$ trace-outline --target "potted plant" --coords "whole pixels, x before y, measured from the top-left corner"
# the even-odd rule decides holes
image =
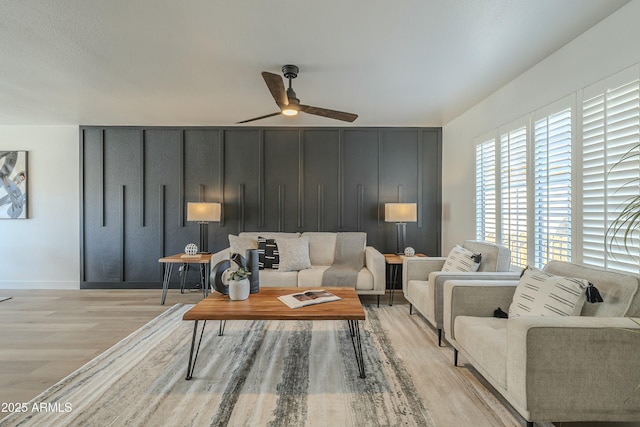
[[[251,274],[251,272],[241,267],[231,273],[229,277],[229,296],[231,300],[244,300],[248,298],[250,291],[250,282],[248,278]]]

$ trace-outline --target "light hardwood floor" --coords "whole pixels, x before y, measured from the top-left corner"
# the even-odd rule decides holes
[[[14,297],[0,303],[0,402],[26,402],[89,361],[176,303],[195,303],[201,300],[202,292],[188,292],[184,294],[172,289],[168,294],[165,306],[160,305],[161,290],[1,290],[0,295]]]
[[[202,297],[202,292],[187,292],[183,294],[174,289],[169,291],[165,305],[160,305],[160,290],[0,290],[0,296],[13,296],[10,300],[0,302],[0,402],[27,402],[125,337],[175,304],[180,303],[190,304],[199,302]],[[437,337],[434,331],[420,315],[413,315],[410,320],[424,325],[424,344],[433,346],[434,356],[446,351],[446,368],[450,363],[450,350],[436,347]],[[450,405],[450,396],[441,402],[431,402],[437,415],[446,421],[448,411],[465,411],[472,413],[485,410],[480,403],[477,408],[459,408]],[[637,426],[635,423],[563,423],[558,426],[617,426]],[[492,389],[467,365],[468,373],[490,390]],[[501,411],[514,412],[496,395],[497,404]],[[393,304],[408,304],[397,290]],[[363,304],[376,304],[376,297],[361,297]],[[388,304],[386,296],[381,299],[380,304]],[[541,423],[536,426],[552,426],[552,423]],[[456,384],[450,384],[452,390],[457,388]],[[447,385],[440,384],[440,388],[447,389]],[[436,363],[435,357],[430,362]]]
[[[176,289],[169,290],[165,305],[160,305],[161,290],[153,290],[0,290],[0,296],[12,296],[12,299],[0,302],[0,402],[27,402],[43,391],[109,348],[152,319],[177,303],[193,304],[202,300],[202,293],[193,291],[182,294]],[[375,304],[375,297],[366,297],[362,302]],[[381,299],[381,304],[387,304],[387,297]]]

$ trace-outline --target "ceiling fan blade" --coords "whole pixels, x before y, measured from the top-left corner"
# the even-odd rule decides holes
[[[282,108],[282,106],[288,105],[288,99],[283,81],[281,76],[269,72],[263,71],[262,76],[277,105]]]
[[[350,113],[327,109],[325,108],[316,107],[304,105],[300,105],[300,110],[306,113],[325,117],[348,122],[352,122],[356,120],[358,116],[357,114]]]
[[[266,115],[249,119],[242,121],[237,122],[236,124],[246,123],[262,119],[274,116],[279,115],[282,113],[280,112],[275,112],[277,113],[273,113]]]

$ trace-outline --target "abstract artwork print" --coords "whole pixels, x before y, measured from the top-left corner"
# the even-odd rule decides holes
[[[27,218],[27,151],[0,151],[0,219],[22,219]]]

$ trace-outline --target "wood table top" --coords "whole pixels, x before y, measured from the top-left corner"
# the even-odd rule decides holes
[[[206,264],[210,262],[212,255],[211,253],[207,254],[199,254],[196,256],[187,256],[183,253],[180,253],[172,255],[163,257],[158,260],[159,263],[181,263]]]
[[[394,254],[383,254],[385,258],[385,262],[388,264],[402,264],[404,258],[411,258],[404,255]],[[426,255],[419,253],[418,253],[413,256],[416,257],[426,257]]]
[[[323,289],[343,299],[339,300],[292,309],[279,300],[278,296],[286,295],[311,290],[316,288],[274,287],[260,288],[259,293],[251,294],[248,299],[239,301],[230,300],[228,296],[215,292],[208,296],[183,315],[183,320],[365,320],[365,313],[355,289],[340,287],[321,287]]]

